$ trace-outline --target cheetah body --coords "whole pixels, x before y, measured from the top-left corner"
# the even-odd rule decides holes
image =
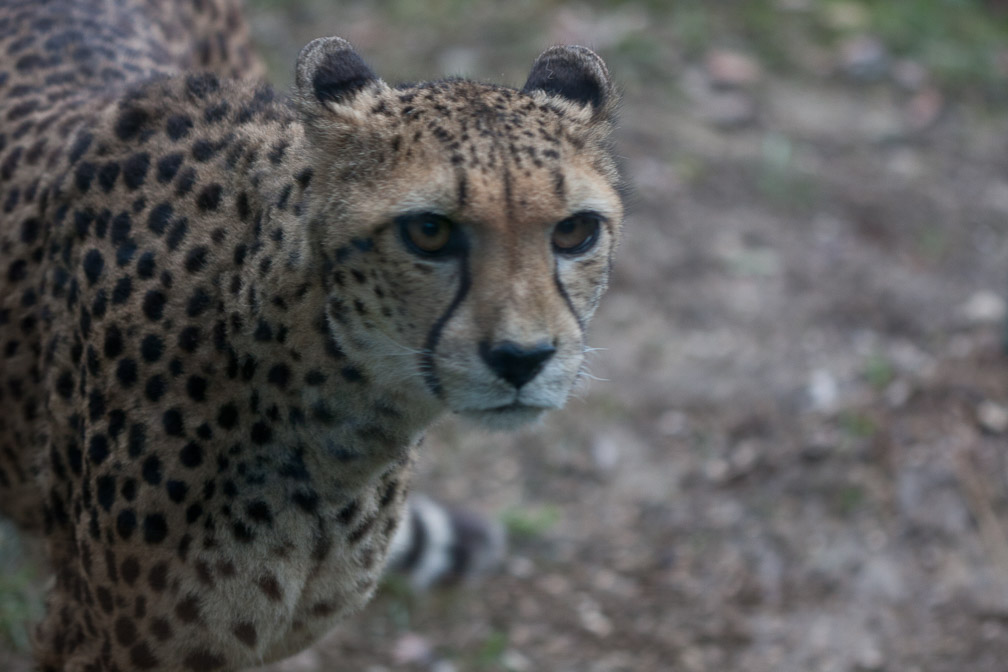
[[[523,91],[457,80],[392,88],[376,77],[341,39],[316,40],[301,53],[292,101],[280,100],[261,82],[236,8],[228,2],[169,5],[106,1],[30,2],[0,5],[0,207],[0,405],[0,509],[26,529],[46,531],[56,580],[35,644],[43,670],[232,670],[276,659],[308,645],[372,595],[401,516],[411,467],[424,429],[448,410],[491,426],[514,426],[562,404],[581,367],[584,329],[603,291],[622,216],[617,175],[606,143],[613,97],[603,64],[587,50],[570,48],[543,54]],[[586,211],[598,225],[588,251],[560,255],[551,242],[556,222]],[[444,252],[429,254],[409,240],[409,230],[425,235],[433,222],[451,233]],[[520,360],[513,344],[543,343],[549,341],[544,365]]]

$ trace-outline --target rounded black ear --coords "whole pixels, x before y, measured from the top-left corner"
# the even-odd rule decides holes
[[[533,64],[530,74],[522,90],[526,93],[542,91],[550,95],[557,96],[581,105],[590,105],[595,115],[610,116],[614,97],[614,91],[606,65],[598,55],[586,47],[561,45],[549,48],[539,56]]]
[[[313,98],[321,103],[333,102],[338,103],[347,103],[359,92],[371,83],[379,81],[378,77],[346,40],[338,37],[327,37],[313,40],[302,49],[297,59],[295,85],[303,100]]]

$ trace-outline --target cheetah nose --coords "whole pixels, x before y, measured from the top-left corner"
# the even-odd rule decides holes
[[[556,348],[549,341],[541,341],[527,346],[510,341],[503,341],[491,347],[488,342],[484,341],[479,344],[479,351],[482,358],[493,372],[502,379],[510,383],[516,388],[520,388],[531,380],[538,374],[545,364],[556,352]]]

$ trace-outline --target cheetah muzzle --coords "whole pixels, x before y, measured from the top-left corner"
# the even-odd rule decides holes
[[[341,38],[319,38],[300,51],[292,96],[280,99],[256,78],[263,70],[248,46],[245,24],[232,0],[185,4],[14,0],[0,10],[0,209],[0,508],[25,530],[46,532],[55,576],[45,617],[35,633],[36,654],[43,670],[236,670],[286,656],[308,645],[369,599],[387,564],[450,573],[477,556],[458,545],[494,546],[478,523],[421,497],[406,502],[410,473],[424,430],[447,412],[495,429],[513,428],[562,406],[584,369],[585,330],[605,289],[623,218],[619,176],[609,143],[617,97],[603,61],[585,47],[551,47],[538,58],[521,90],[457,79],[390,86]],[[454,560],[420,560],[434,548],[453,548]]]

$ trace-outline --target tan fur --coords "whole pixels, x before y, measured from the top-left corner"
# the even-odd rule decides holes
[[[553,59],[567,59],[596,105],[543,85],[525,92],[458,80],[394,88],[378,80],[321,98],[319,72],[347,60],[348,44],[334,39],[313,42],[300,56],[293,106],[278,100],[262,84],[182,71],[205,66],[231,76],[261,72],[248,49],[240,18],[230,2],[202,2],[182,7],[94,1],[65,3],[12,3],[0,8],[0,53],[8,53],[0,83],[0,267],[0,508],[27,529],[46,527],[57,577],[36,641],[43,670],[232,670],[285,656],[310,643],[372,594],[401,513],[416,448],[426,426],[448,410],[493,427],[515,426],[563,404],[583,365],[584,330],[604,289],[622,218],[617,173],[607,146],[614,98],[603,63],[588,50],[551,50],[538,61],[539,82]],[[466,254],[447,259],[418,256],[403,240],[396,218],[418,211],[446,215],[466,242]],[[552,342],[557,352],[518,388],[490,369],[479,344]],[[602,220],[596,244],[582,255],[559,255],[550,243],[556,223],[587,210]],[[195,33],[197,53],[183,49]]]

